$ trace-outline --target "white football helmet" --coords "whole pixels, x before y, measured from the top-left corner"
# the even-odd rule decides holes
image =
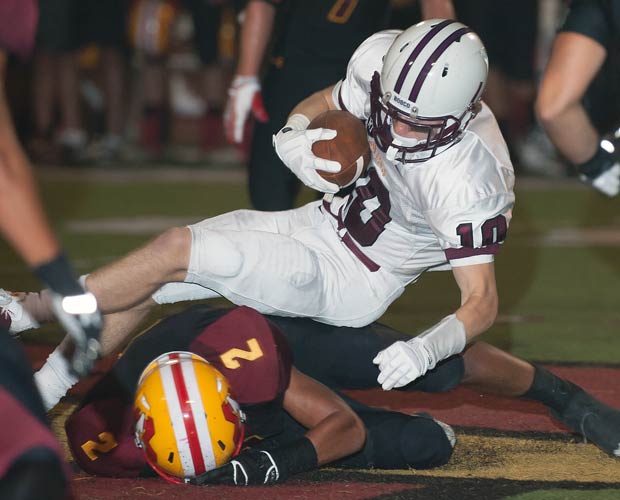
[[[456,143],[467,125],[479,109],[479,102],[487,79],[488,69],[488,58],[483,44],[478,36],[468,27],[457,21],[436,19],[421,22],[409,28],[398,35],[384,56],[381,74],[375,71],[371,84],[371,114],[369,124],[369,132],[379,148],[387,154],[390,159],[404,163],[425,161]],[[403,122],[422,139],[410,138],[395,134],[393,124],[394,119]]]

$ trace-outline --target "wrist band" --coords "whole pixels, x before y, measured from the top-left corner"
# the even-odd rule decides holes
[[[309,439],[305,436],[291,443],[269,451],[278,466],[280,475],[280,481],[287,478],[292,475],[314,469],[318,466],[318,459],[315,447]]]
[[[48,287],[53,291],[63,296],[78,295],[85,292],[75,277],[72,267],[65,255],[61,251],[55,258],[50,261],[40,265],[34,268],[34,274]]]

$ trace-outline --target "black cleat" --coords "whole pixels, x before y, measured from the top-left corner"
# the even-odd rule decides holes
[[[550,410],[552,414],[561,422],[583,436],[585,441],[589,441],[595,444],[604,451],[611,456],[620,458],[620,411],[598,400],[578,386],[564,379],[561,390],[567,394],[566,403],[561,411]]]

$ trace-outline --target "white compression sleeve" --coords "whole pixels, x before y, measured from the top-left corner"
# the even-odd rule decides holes
[[[433,369],[437,363],[451,356],[462,352],[466,345],[467,341],[465,328],[462,322],[457,318],[455,313],[444,318],[438,323],[408,342],[413,345],[421,345],[425,350],[428,356],[429,365],[428,370]]]

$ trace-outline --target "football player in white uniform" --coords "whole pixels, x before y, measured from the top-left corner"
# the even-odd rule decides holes
[[[288,167],[306,184],[330,194],[338,188],[320,177],[316,169],[338,171],[339,163],[315,157],[310,150],[314,141],[333,138],[336,131],[325,129],[306,130],[311,120],[326,109],[345,109],[367,122],[373,159],[366,173],[357,181],[353,193],[344,197],[329,196],[295,210],[269,213],[244,210],[231,212],[187,227],[170,229],[142,248],[86,277],[86,287],[96,296],[103,311],[109,314],[101,345],[105,354],[117,348],[154,304],[222,296],[237,304],[250,306],[263,313],[308,317],[333,325],[363,326],[377,319],[400,294],[426,270],[451,269],[461,292],[461,307],[409,342],[397,342],[379,353],[374,361],[380,367],[379,382],[385,390],[406,385],[446,358],[462,351],[468,342],[493,324],[498,305],[493,258],[505,238],[513,204],[513,171],[506,146],[491,112],[479,101],[487,78],[488,63],[483,43],[469,28],[453,20],[430,20],[403,31],[380,32],[366,40],[351,57],[345,80],[302,101],[293,111],[285,127],[273,138],[276,151]],[[75,378],[64,368],[60,345],[36,377],[48,405],[61,397]]]

